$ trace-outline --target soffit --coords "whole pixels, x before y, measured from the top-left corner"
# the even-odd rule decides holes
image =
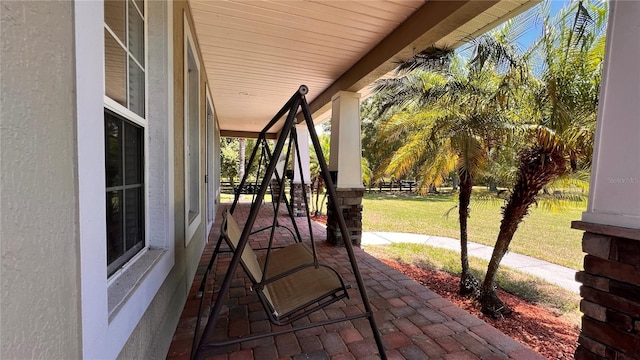
[[[504,20],[532,4],[526,0],[516,1],[435,2],[427,3],[421,0],[275,1],[223,1],[189,0],[190,6],[212,96],[221,130],[228,132],[259,132],[262,128],[298,88],[302,84],[308,85],[310,91],[307,98],[316,114],[327,110],[331,95],[337,90],[359,91],[365,88],[371,81],[391,70],[396,63],[432,44],[456,46],[464,39]],[[451,13],[436,22],[429,35],[420,37],[423,20],[436,13],[431,8]]]

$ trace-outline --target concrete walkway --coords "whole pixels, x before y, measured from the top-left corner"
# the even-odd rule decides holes
[[[575,276],[576,270],[547,262],[527,256],[518,254],[509,251],[504,257],[500,266],[505,266],[543,279],[575,293],[579,293],[580,283],[575,281]],[[387,245],[393,243],[413,243],[429,245],[435,247],[448,249],[460,252],[460,240],[444,237],[417,234],[393,232],[363,232],[362,237],[362,245]],[[469,256],[480,258],[488,261],[490,259],[493,249],[492,247],[476,243],[469,242],[468,245]]]

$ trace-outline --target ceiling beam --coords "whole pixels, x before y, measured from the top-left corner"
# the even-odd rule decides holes
[[[396,29],[364,56],[310,103],[309,107],[314,117],[318,114],[329,110],[332,96],[340,91],[359,91],[396,67],[398,63],[407,59],[437,42],[472,19],[496,4],[500,0],[474,1],[439,1],[429,0]]]
[[[227,130],[220,130],[220,136],[223,137],[242,138],[253,139],[257,139],[260,133],[258,132],[241,131]],[[266,133],[265,138],[269,140],[277,139],[277,133]]]

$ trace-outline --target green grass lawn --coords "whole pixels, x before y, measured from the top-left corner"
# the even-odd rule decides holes
[[[443,194],[422,196],[367,193],[363,200],[363,231],[386,231],[415,233],[459,238],[457,207],[447,217],[445,213],[457,204],[457,200],[452,194]],[[556,211],[532,207],[530,213],[520,225],[510,246],[510,251],[530,256],[575,269],[582,269],[583,255],[581,249],[582,232],[570,229],[571,220],[579,220],[586,207],[585,202],[579,205],[568,205]],[[468,232],[470,241],[493,246],[497,237],[502,216],[501,211],[503,200],[492,201],[482,200],[475,201],[472,197]],[[477,191],[473,192],[483,194],[483,190]]]
[[[234,195],[233,194],[225,193],[221,193],[220,196],[220,203],[232,203],[234,199]],[[253,198],[253,195],[249,194],[244,194],[240,200],[241,203],[251,202]],[[271,202],[271,195],[269,194],[265,194],[264,201],[265,202]]]

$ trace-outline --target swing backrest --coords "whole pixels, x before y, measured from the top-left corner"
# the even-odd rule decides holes
[[[257,284],[263,280],[263,275],[262,268],[255,253],[248,243],[245,247],[241,256],[241,262],[243,267],[250,277],[254,285]],[[222,234],[226,234],[225,237],[229,246],[231,247],[234,252],[236,251],[242,232],[232,215],[227,210],[223,214],[224,217]],[[271,302],[271,296],[267,288],[263,288],[263,292],[266,298]]]

